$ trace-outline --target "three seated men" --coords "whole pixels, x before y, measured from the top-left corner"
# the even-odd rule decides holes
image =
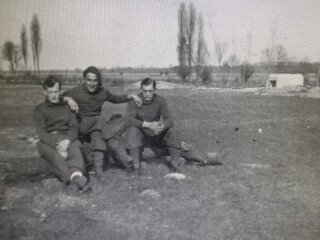
[[[39,153],[46,159],[49,170],[55,174],[65,183],[74,183],[80,191],[86,186],[87,180],[84,174],[84,161],[81,150],[81,144],[77,138],[81,136],[89,138],[97,177],[101,177],[103,173],[102,166],[106,150],[123,163],[128,168],[140,171],[141,154],[144,147],[149,147],[158,156],[169,153],[171,157],[169,163],[174,172],[178,170],[179,157],[183,157],[188,161],[194,161],[206,164],[207,160],[203,158],[192,149],[185,147],[184,143],[178,136],[173,127],[173,121],[165,98],[156,93],[156,84],[155,80],[148,78],[141,81],[140,95],[113,95],[101,85],[101,75],[98,69],[94,67],[89,67],[83,72],[84,84],[67,91],[61,96],[61,83],[57,77],[49,76],[43,83],[45,99],[34,111],[34,120],[36,124],[36,129],[40,140],[38,145]],[[105,101],[116,103],[124,103],[128,101],[125,118],[118,122],[111,118],[111,125],[101,116],[102,106]],[[121,141],[124,132],[125,140]],[[71,111],[76,110],[77,116]]]

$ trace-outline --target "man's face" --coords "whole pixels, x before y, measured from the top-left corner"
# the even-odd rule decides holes
[[[141,88],[142,95],[144,100],[148,102],[149,101],[153,100],[156,90],[154,88],[152,84],[148,85],[143,85]]]
[[[99,87],[99,82],[97,77],[96,74],[92,73],[90,73],[90,72],[86,74],[85,79],[85,85],[88,91],[92,93],[96,92]]]
[[[61,90],[58,83],[55,83],[55,85],[53,87],[47,88],[44,90],[44,94],[45,94],[47,100],[52,103],[59,103],[60,101],[61,94]]]

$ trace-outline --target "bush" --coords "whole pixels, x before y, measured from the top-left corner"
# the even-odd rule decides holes
[[[241,77],[244,82],[242,82],[243,84],[243,88],[245,85],[245,84],[250,77],[253,73],[253,66],[249,64],[245,64],[241,69]]]
[[[212,81],[212,69],[208,66],[204,66],[203,68],[202,66],[202,70],[200,74],[202,84],[206,84],[207,85],[211,83]]]
[[[188,74],[189,74],[188,67],[183,65],[184,66],[181,66],[177,68],[177,71],[178,77],[179,75],[182,81],[186,81]]]

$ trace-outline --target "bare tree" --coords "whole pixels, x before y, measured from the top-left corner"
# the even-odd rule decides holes
[[[198,37],[196,59],[196,67],[197,81],[199,81],[199,76],[203,77],[202,76],[203,70],[203,67],[206,63],[207,58],[209,54],[204,36],[204,25],[202,15],[199,15],[198,19]]]
[[[21,53],[19,47],[15,45],[12,41],[8,41],[3,45],[2,52],[2,58],[8,61],[10,70],[12,72],[13,76],[15,76],[17,68],[18,68],[19,62],[21,59]]]
[[[286,49],[284,48],[282,44],[279,44],[275,46],[276,62],[278,66],[281,65],[285,64],[286,61],[287,63],[288,55]]]
[[[40,25],[39,20],[37,15],[35,14],[32,19],[30,28],[31,32],[31,47],[33,56],[34,68],[35,70],[37,67],[38,77],[40,76],[40,70],[39,66],[40,58],[40,54],[42,45],[40,29]]]
[[[320,64],[319,67],[317,77],[317,87],[319,87],[320,75]]]
[[[28,45],[27,34],[25,25],[23,23],[20,34],[21,46],[21,51],[24,62],[25,71],[27,71],[27,67],[28,51],[27,47]]]
[[[233,67],[240,63],[240,62],[236,54],[234,53],[230,55],[228,59],[228,63],[230,67],[229,71],[228,86],[229,87],[231,87],[231,79],[233,75]]]
[[[268,65],[268,69],[270,64],[271,65],[275,60],[274,59],[274,57],[272,53],[272,49],[271,49],[268,47],[265,48],[261,50],[262,58],[262,62],[266,63]]]
[[[187,19],[187,26],[186,30],[187,36],[187,49],[188,69],[188,74],[190,77],[191,73],[192,63],[194,59],[194,42],[196,26],[196,21],[197,17],[196,14],[196,10],[193,3],[191,2],[190,2],[188,10]]]
[[[268,65],[267,72],[267,76],[266,85],[269,85],[269,77],[271,70],[271,66],[274,62],[274,50],[276,42],[277,35],[278,19],[275,20],[274,24],[271,29],[271,33],[269,41],[268,47],[265,49],[264,54],[267,58],[267,67]]]
[[[178,25],[179,23],[178,30],[178,44],[177,48],[178,56],[179,68],[178,73],[180,77],[183,81],[185,81],[187,74],[187,66],[186,68],[187,60],[187,25],[187,14],[185,4],[181,1],[180,6],[178,12]]]
[[[215,42],[215,52],[217,57],[219,68],[220,70],[221,66],[221,63],[225,54],[226,50],[227,43],[225,42],[221,42],[217,40]]]
[[[215,53],[217,57],[219,68],[219,72],[221,72],[221,64],[226,51],[226,46],[227,46],[226,42],[222,42],[218,40],[216,40],[215,43]],[[220,77],[220,89],[222,86],[222,80]]]
[[[228,64],[230,68],[229,69],[228,86],[229,87],[231,87],[231,79],[233,75],[233,68],[237,63],[238,65],[239,61],[235,52],[235,47],[236,49],[235,42],[235,32],[233,27],[232,36],[232,52],[228,59]]]
[[[247,38],[246,45],[244,49],[245,53],[245,60],[243,61],[242,76],[242,87],[244,88],[247,80],[251,75],[252,74],[251,59],[252,40],[253,35],[251,29],[247,34]],[[249,71],[251,72],[246,72]]]

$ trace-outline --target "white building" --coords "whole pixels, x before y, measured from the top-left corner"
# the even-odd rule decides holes
[[[303,86],[304,84],[304,78],[302,74],[270,74],[268,83],[266,87],[269,88],[280,88],[298,86]]]

